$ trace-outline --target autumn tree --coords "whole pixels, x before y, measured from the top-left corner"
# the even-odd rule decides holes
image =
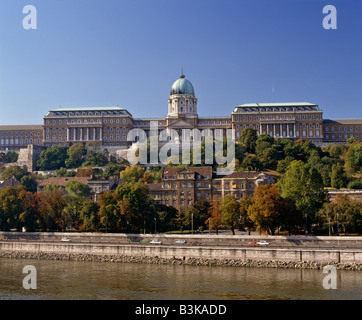
[[[63,191],[60,187],[55,186],[47,188],[40,193],[40,202],[43,208],[41,212],[42,214],[42,218],[44,222],[47,227],[48,231],[64,231],[65,226],[65,222],[62,215],[63,210],[66,205],[66,197]]]
[[[19,199],[21,202],[22,211],[20,215],[19,214],[19,219],[22,225],[26,230],[28,232],[34,232],[38,228],[43,226],[41,215],[41,211],[42,207],[40,203],[40,199],[39,194],[23,190],[19,194]]]
[[[210,230],[216,230],[216,234],[218,234],[218,230],[220,230],[222,226],[222,216],[221,212],[219,208],[219,201],[218,199],[214,199],[216,200],[212,201],[212,204],[209,209],[209,217],[205,222],[205,224],[208,224]]]
[[[270,234],[274,235],[276,230],[281,224],[280,218],[280,214],[282,210],[284,203],[277,185],[265,185],[259,186],[255,189],[254,194],[251,200],[251,205],[249,206],[247,211],[250,218],[257,226],[261,230],[267,230]]]

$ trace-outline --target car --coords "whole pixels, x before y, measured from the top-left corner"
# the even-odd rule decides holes
[[[71,242],[71,240],[69,238],[65,237],[61,238],[61,241],[64,242]]]
[[[254,242],[249,242],[245,245],[250,246],[258,246],[258,243]]]
[[[162,241],[158,240],[153,240],[149,243],[154,244],[162,244]]]
[[[186,240],[177,240],[176,243],[179,244],[185,244],[186,242]]]
[[[264,246],[270,245],[269,244],[269,243],[263,240],[256,243],[259,245]]]
[[[151,241],[148,239],[144,239],[140,240],[140,243],[148,243]]]

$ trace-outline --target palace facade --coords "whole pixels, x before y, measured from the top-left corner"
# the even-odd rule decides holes
[[[216,137],[226,137],[228,129],[235,129],[236,140],[245,128],[249,127],[255,129],[258,134],[268,134],[273,137],[296,140],[305,139],[317,144],[330,143],[345,143],[348,138],[354,137],[358,140],[362,141],[362,119],[323,119],[323,112],[318,105],[306,102],[282,103],[259,103],[245,104],[235,107],[230,115],[215,117],[198,117],[198,101],[192,83],[182,74],[172,85],[168,102],[168,111],[166,117],[154,118],[134,118],[128,110],[118,107],[80,108],[59,108],[51,110],[43,117],[43,124],[39,125],[9,126],[0,126],[0,150],[15,150],[23,148],[30,144],[48,147],[53,145],[70,146],[76,143],[93,143],[101,147],[128,148],[134,141],[127,141],[128,133],[133,129],[142,129],[149,136],[151,127],[157,127],[158,132],[165,132],[165,140],[186,139],[190,137],[182,137],[182,130],[189,129],[209,130]]]

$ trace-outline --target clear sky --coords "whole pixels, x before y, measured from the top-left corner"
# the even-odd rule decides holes
[[[167,113],[167,101],[172,83],[179,77],[182,67],[187,78],[193,83],[198,101],[198,116],[228,116],[237,105],[258,102],[293,102],[306,101],[318,104],[324,112],[324,118],[362,118],[362,1],[356,0],[127,0],[0,0],[0,124],[42,124],[42,118],[48,110],[60,107],[98,107],[119,105],[129,110],[135,118],[146,117],[164,117]],[[324,5],[335,5],[337,12],[337,30],[325,30],[322,25]],[[37,30],[23,29],[23,7],[30,4],[37,8]]]

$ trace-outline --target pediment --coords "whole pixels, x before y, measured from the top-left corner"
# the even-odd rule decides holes
[[[183,120],[181,120],[175,119],[174,121],[170,120],[168,127],[169,128],[174,129],[192,129],[194,128],[193,123],[189,123]]]

